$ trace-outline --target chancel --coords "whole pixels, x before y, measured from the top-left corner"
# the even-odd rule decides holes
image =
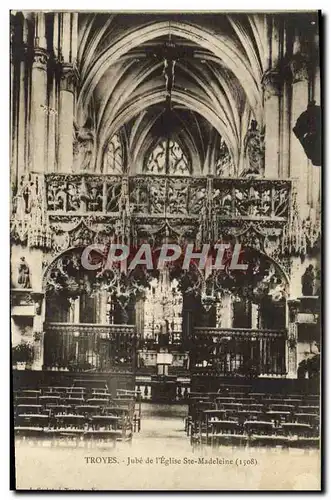
[[[172,13],[43,12],[11,11],[11,297],[12,356],[17,435],[47,433],[52,438],[71,435],[82,438],[131,441],[134,430],[140,430],[141,408],[185,408],[188,443],[251,442],[253,435],[274,437],[286,444],[296,432],[312,446],[318,438],[318,413],[320,326],[320,256],[321,201],[320,172],[321,99],[319,71],[318,16],[313,12],[180,14]],[[92,269],[83,265],[83,253],[92,245],[103,247],[105,260],[111,245],[124,245],[131,251],[145,245],[159,250],[164,243],[201,252],[204,244],[241,248],[235,267],[225,255],[224,270],[210,265],[202,268],[193,260],[187,269],[167,261],[164,267],[141,265]]]

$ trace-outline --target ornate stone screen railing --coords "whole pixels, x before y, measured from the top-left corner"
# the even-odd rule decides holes
[[[108,325],[86,324],[62,323],[45,323],[45,329],[44,352],[44,364],[46,369],[52,369],[78,371],[133,371],[135,360],[135,327],[132,325]]]
[[[216,214],[219,219],[271,219],[286,220],[289,212],[291,191],[291,180],[281,180],[233,178],[191,177],[175,177],[140,175],[132,177],[110,175],[76,174],[45,174],[46,184],[47,211],[51,214],[89,214],[115,216],[125,207],[133,217],[151,216],[157,218],[167,217],[171,218],[182,217],[194,219],[200,217],[203,211]]]
[[[286,330],[268,330],[246,329],[237,328],[233,329],[212,328],[208,327],[198,327],[194,329],[193,338],[193,346],[191,358],[191,367],[193,372],[204,373],[212,372],[222,375],[254,377],[263,375],[274,376],[280,376],[285,375],[285,350],[287,334]]]

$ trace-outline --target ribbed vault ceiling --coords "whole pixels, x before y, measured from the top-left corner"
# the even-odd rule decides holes
[[[172,135],[197,163],[203,166],[210,158],[211,153],[220,136],[224,138],[236,165],[250,120],[253,116],[260,124],[262,117],[262,99],[261,80],[266,64],[266,56],[264,52],[265,20],[263,14],[199,15],[168,15],[122,14],[118,15],[100,14],[80,14],[79,27],[78,61],[80,78],[80,89],[77,110],[77,121],[82,126],[89,115],[93,117],[96,130],[98,156],[97,164],[102,162],[103,151],[112,135],[121,130],[125,137],[132,162],[140,163],[156,142],[162,137],[165,127],[165,78],[163,73],[164,63],[160,54],[163,46],[170,39],[181,52],[186,52],[176,60],[172,102],[173,110],[170,129]]]

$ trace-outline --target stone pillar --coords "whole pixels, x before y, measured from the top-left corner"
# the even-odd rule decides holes
[[[280,177],[285,179],[290,177],[290,138],[291,132],[290,128],[291,122],[291,82],[287,79],[285,79],[283,85],[281,94],[280,111],[280,158],[279,171]]]
[[[308,76],[307,65],[304,59],[301,55],[297,54],[291,61],[290,66],[292,77],[292,103],[291,112],[290,159],[291,177],[299,180],[298,191],[298,201],[301,218],[306,218],[308,214],[308,167],[309,161],[303,148],[300,142],[293,132],[296,122],[300,115],[307,109],[308,101]]]
[[[289,300],[288,303],[289,313],[288,318],[289,316],[288,335],[286,352],[287,356],[286,362],[287,370],[287,378],[297,378],[297,349],[298,335],[297,318],[300,302],[297,300]]]
[[[144,317],[145,301],[145,297],[142,295],[137,298],[136,303],[136,327],[137,337],[142,339],[144,335]]]
[[[37,13],[35,19],[35,27],[34,48],[31,77],[31,95],[30,99],[31,103],[30,126],[29,149],[29,170],[36,172],[42,172],[45,170],[46,154],[46,147],[47,107],[47,66],[48,58],[46,37],[45,24],[45,13]]]
[[[27,47],[25,46],[21,48],[20,54],[21,56],[19,64],[19,79],[18,102],[18,113],[17,136],[17,173],[19,180],[26,170],[27,166],[26,162],[27,158],[27,131],[26,127],[27,117],[27,109],[26,104],[28,100],[26,76],[26,65]]]
[[[59,102],[58,137],[58,170],[61,172],[68,172],[72,171],[73,155],[74,113],[76,76],[75,69],[75,63],[77,55],[78,17],[77,13],[64,12],[55,17],[55,28],[59,30],[59,40],[58,53],[61,61],[60,70]]]
[[[264,75],[262,81],[264,92],[264,105],[265,127],[265,178],[278,178],[280,170],[279,168],[280,146],[280,125],[279,121],[280,117],[280,76],[279,71],[275,69],[270,69]]]
[[[34,343],[33,347],[34,351],[34,358],[32,368],[34,370],[42,370],[44,361],[44,336],[43,325],[45,314],[45,305],[44,294],[41,292],[33,292],[32,296],[35,306],[35,314],[33,320],[33,337]]]
[[[232,304],[231,299],[231,295],[227,292],[219,301],[217,304],[217,324],[216,326],[220,328],[231,328],[232,326],[232,315],[231,308]]]
[[[56,163],[56,138],[57,130],[58,108],[58,95],[56,81],[54,74],[51,81],[49,85],[48,105],[47,120],[48,118],[47,137],[47,172],[54,172]]]
[[[100,311],[99,322],[102,324],[106,324],[107,322],[107,301],[108,299],[106,290],[101,290],[100,293]]]
[[[58,170],[61,172],[70,172],[72,168],[73,158],[73,136],[74,128],[73,124],[74,116],[74,99],[75,77],[74,71],[71,64],[63,64],[61,68],[59,96],[59,107],[58,130]]]
[[[311,170],[312,187],[311,194],[311,205],[312,209],[317,216],[320,210],[321,198],[321,167],[312,166],[311,161],[309,167]],[[319,42],[319,37],[317,36],[315,41],[316,49],[316,58],[313,77],[313,81],[312,98],[315,102],[317,106],[321,105],[320,79]]]
[[[46,110],[47,108],[47,61],[48,57],[47,53],[44,49],[36,48],[34,52],[32,70],[31,99],[30,133],[30,153],[29,158],[30,170],[34,172],[43,172],[45,167],[45,135],[47,120]]]

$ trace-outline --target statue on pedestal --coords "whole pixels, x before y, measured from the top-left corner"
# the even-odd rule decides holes
[[[30,275],[30,269],[28,265],[25,260],[25,257],[21,257],[18,272],[18,284],[19,284],[21,288],[31,288]]]
[[[314,294],[315,275],[314,268],[312,264],[310,264],[306,269],[301,279],[302,289],[302,295],[305,296],[313,296]]]
[[[75,125],[74,142],[74,160],[75,170],[82,171],[90,171],[92,168],[92,159],[94,150],[95,138],[95,134],[93,130],[92,124],[90,120],[87,120],[86,124],[82,128]]]
[[[262,175],[264,170],[265,153],[264,136],[263,131],[258,130],[258,124],[256,120],[251,120],[251,124],[249,129],[246,135],[244,143],[244,148],[245,154],[248,159],[248,167],[246,167],[242,175]]]

